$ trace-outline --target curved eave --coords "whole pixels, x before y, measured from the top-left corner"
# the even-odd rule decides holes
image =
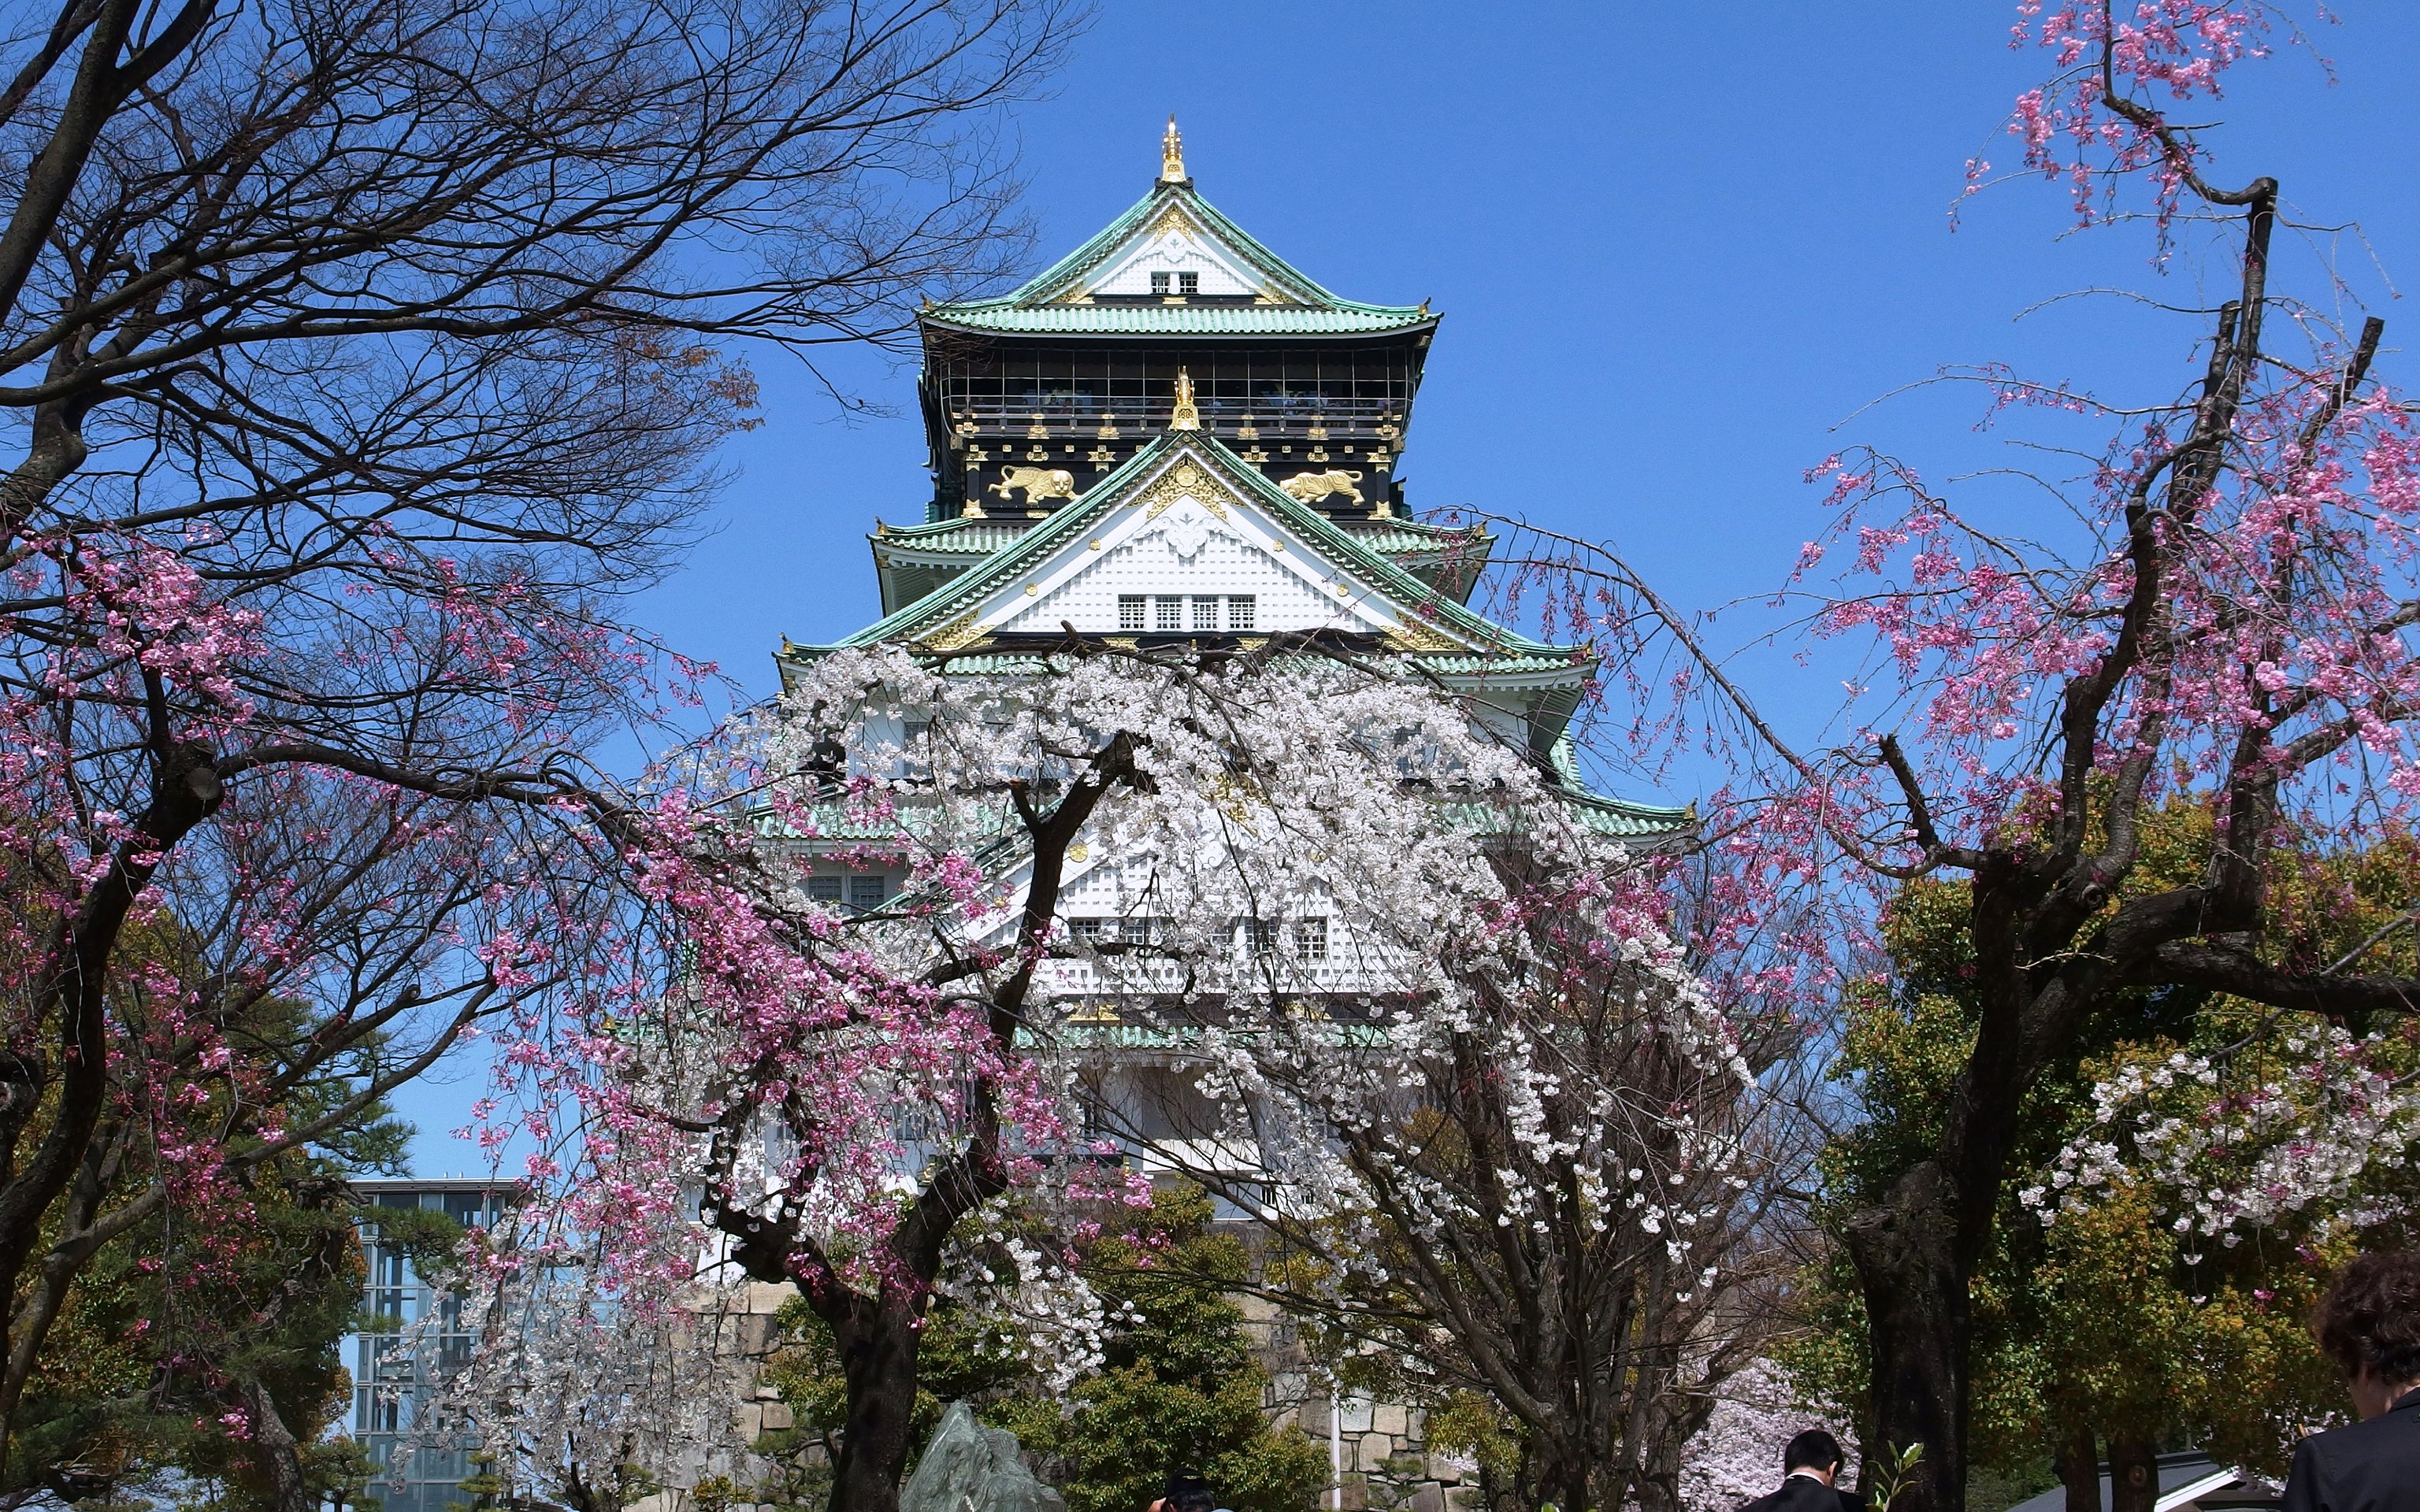
[[[1174,336],[1204,336],[1281,340],[1349,340],[1381,336],[1433,334],[1441,318],[1435,314],[1421,315],[1415,307],[1342,319],[1330,311],[1254,305],[1220,306],[1149,306],[1052,305],[990,313],[939,305],[919,316],[922,326],[973,335],[1150,340]],[[1238,318],[1188,320],[1171,317],[1182,316],[1263,316],[1258,322]]]

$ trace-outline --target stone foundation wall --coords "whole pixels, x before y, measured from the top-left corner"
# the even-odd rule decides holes
[[[1336,1407],[1342,1454],[1344,1512],[1480,1512],[1475,1469],[1467,1460],[1428,1451],[1423,1413],[1419,1409],[1347,1396]],[[714,1308],[718,1350],[740,1365],[740,1397],[735,1408],[741,1443],[752,1443],[763,1433],[794,1427],[793,1412],[775,1388],[756,1383],[756,1368],[776,1346],[774,1315],[797,1293],[791,1286],[752,1283]],[[1270,1379],[1264,1406],[1273,1425],[1294,1424],[1323,1448],[1330,1443],[1331,1400],[1324,1379],[1311,1368],[1292,1321],[1263,1298],[1236,1297],[1258,1361]],[[656,1498],[632,1512],[678,1512],[678,1492]],[[1320,1503],[1322,1512],[1338,1504],[1332,1489]],[[692,1482],[710,1467],[700,1464],[682,1479]]]
[[[1317,1443],[1329,1444],[1331,1410],[1342,1449],[1343,1512],[1477,1512],[1481,1505],[1475,1465],[1458,1457],[1431,1452],[1426,1442],[1424,1414],[1419,1409],[1348,1396],[1332,1404],[1326,1382],[1311,1367],[1292,1322],[1264,1298],[1237,1297],[1260,1363],[1271,1381],[1264,1401],[1273,1424],[1295,1424]],[[1322,1504],[1324,1509],[1337,1504],[1333,1491]]]

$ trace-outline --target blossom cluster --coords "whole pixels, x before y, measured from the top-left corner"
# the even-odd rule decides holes
[[[2254,1230],[2310,1219],[2319,1232],[2364,1227],[2408,1212],[2408,1198],[2379,1183],[2394,1177],[2420,1137],[2420,1089],[2412,1082],[2406,1041],[2380,1031],[2358,1036],[2339,1026],[2317,1023],[2295,1026],[2263,1047],[2257,1063],[2231,1068],[2213,1057],[2182,1053],[2129,1061],[2092,1087],[2090,1124],[2061,1147],[2043,1180],[2020,1191],[2020,1201],[2048,1224],[2093,1206],[2113,1187],[2146,1184],[2162,1196],[2160,1215],[2178,1234],[2233,1247]]]

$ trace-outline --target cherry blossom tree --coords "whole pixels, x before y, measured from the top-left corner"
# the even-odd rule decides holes
[[[1024,1242],[1031,1225],[1077,1238],[1147,1199],[1166,1142],[1137,1135],[1123,1152],[1101,1028],[1182,1047],[1224,1114],[1207,1130],[1280,1193],[1270,1209],[1365,1225],[1372,1179],[1333,1141],[1347,1107],[1416,1117],[1417,1088],[1445,1096],[1452,1066],[1512,1088],[1489,1156],[1524,1171],[1509,1202],[1557,1204],[1657,1259],[1632,1279],[1694,1295],[1716,1256],[1690,1257],[1686,1228],[1735,1166],[1739,1132],[1684,1104],[1748,1075],[1721,1015],[1686,980],[1632,865],[1576,818],[1575,795],[1458,701],[1386,664],[1348,665],[1286,636],[1248,652],[1140,654],[1072,640],[1007,671],[898,649],[836,652],[797,673],[779,706],[729,731],[678,765],[641,821],[628,856],[682,965],[659,997],[601,991],[577,1005],[578,1034],[544,1027],[503,1058],[525,1072],[518,1129],[551,1141],[552,1195],[523,1211],[529,1240],[500,1264],[593,1255],[597,1283],[632,1310],[671,1306],[719,1271],[792,1283],[833,1335],[847,1400],[831,1504],[839,1510],[894,1506],[914,1401],[921,1323],[944,1291],[1017,1317],[1006,1331],[1040,1350],[1096,1348],[1098,1310],[1071,1256]],[[1550,1013],[1506,1012],[1568,970],[1652,1088],[1563,1052]],[[880,908],[853,912],[816,899],[815,869],[879,864],[908,887]],[[1540,1121],[1543,1099],[1602,1115],[1623,1131],[1591,1146],[1574,1165],[1574,1123]],[[1582,936],[1566,961],[1542,945],[1543,918],[1553,915]],[[1634,1176],[1596,1145],[1652,1160]]]
[[[1978,480],[1945,488],[1878,449],[1852,450],[1821,464],[1831,524],[1804,552],[1791,592],[1815,608],[1799,628],[1854,662],[1845,741],[1795,741],[1730,662],[1610,548],[1531,533],[1522,586],[1533,609],[1592,626],[1608,652],[1606,691],[1650,701],[1650,712],[1600,725],[1613,746],[1714,752],[1734,768],[1704,827],[1732,886],[1691,946],[1721,1004],[1791,997],[1810,1026],[1829,1023],[1847,980],[1873,967],[1871,921],[1889,889],[1914,878],[1947,877],[1960,888],[1975,954],[1976,1024],[1932,1141],[1839,1228],[1864,1296],[1873,1364],[1870,1443],[1924,1446],[1907,1504],[1931,1512],[1963,1503],[1971,1279],[1988,1246],[2025,1092],[2132,994],[2219,993],[2323,1026],[2301,1041],[2315,1080],[2392,1124],[2394,1098],[2364,1068],[2396,1062],[2420,983],[2359,949],[2334,960],[2298,960],[2263,945],[2278,859],[2359,846],[2402,822],[2415,788],[2415,445],[2407,408],[2371,377],[2382,324],[2334,325],[2341,286],[2298,300],[2272,275],[2282,202],[2274,178],[2222,179],[2204,131],[2176,116],[2214,99],[2229,70],[2294,37],[2289,19],[2257,2],[2022,5],[2014,39],[2048,50],[2054,77],[2019,99],[2011,123],[2025,170],[2067,184],[2080,223],[2149,225],[2159,265],[2207,255],[2227,285],[2180,392],[2132,404],[1988,368],[1947,375],[1987,390],[1996,424],[2087,461],[2077,477],[2030,476],[2039,504],[2012,507]],[[2133,892],[2149,808],[2177,798],[2211,805],[2218,824],[2191,882]],[[2336,1141],[2287,1138],[2259,1176],[2273,1186],[2326,1186]],[[2180,1172],[2211,1147],[2308,1123],[2273,1099],[2211,1139],[2176,1130]]]
[[[263,7],[67,0],[14,12],[0,46],[0,402],[18,428],[0,463],[0,849],[9,975],[0,1067],[0,1447],[43,1336],[85,1257],[148,1210],[200,1201],[238,1224],[246,1172],[317,1133],[272,1118],[281,1086],[342,1073],[374,1101],[482,1026],[531,1012],[562,982],[626,961],[609,895],[626,880],[585,751],[610,732],[662,717],[696,673],[619,625],[614,595],[647,580],[681,543],[712,483],[710,447],[749,417],[753,386],[735,341],[762,338],[811,359],[818,342],[885,338],[908,323],[907,290],[985,276],[1016,246],[981,113],[1047,70],[1067,18],[1047,0],[884,5],[281,0]],[[307,1004],[308,1019],[267,1051],[225,1041],[264,995]],[[159,1142],[139,1165],[118,1159],[112,1129]],[[189,942],[171,957],[142,956],[128,942],[171,933]],[[183,1186],[114,1186],[132,1168]]]
[[[1772,1347],[1775,1294],[1793,1263],[1776,1197],[1812,1155],[1812,1131],[1799,1117],[1804,1040],[1787,1021],[1734,1022],[1706,998],[1668,932],[1660,870],[1544,817],[1512,825],[1486,850],[1506,895],[1480,912],[1496,940],[1452,940],[1439,956],[1456,985],[1412,1007],[1378,1004],[1383,1035],[1361,1031],[1369,1011],[1303,1017],[1295,1002],[1328,1003],[1333,970],[1282,952],[1263,963],[1251,1033],[1227,1033],[1175,1059],[1176,1094],[1198,1093],[1195,1111],[1140,1110],[1192,1136],[1161,1144],[1159,1157],[1257,1216],[1268,1234],[1261,1290],[1310,1325],[1315,1356],[1357,1392],[1489,1419],[1481,1464],[1499,1507],[1627,1505],[1675,1512],[1686,1451],[1727,1381]]]

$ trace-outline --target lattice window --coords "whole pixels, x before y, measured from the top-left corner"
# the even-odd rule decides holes
[[[1140,631],[1146,628],[1146,594],[1120,594],[1119,599],[1119,628],[1123,631]]]
[[[1219,598],[1215,595],[1194,596],[1191,601],[1191,627],[1197,631],[1214,631],[1219,628]]]
[[[877,909],[888,897],[888,877],[880,873],[852,875],[848,880],[849,902],[853,909]]]
[[[1186,296],[1193,296],[1200,292],[1200,274],[1194,271],[1182,271],[1177,274],[1177,293]]]
[[[1314,918],[1298,920],[1294,926],[1294,936],[1297,959],[1307,964],[1324,964],[1328,958],[1328,931],[1326,918]]]
[[[837,905],[843,899],[844,880],[840,875],[812,875],[807,880],[808,894],[811,901]]]
[[[1256,621],[1256,597],[1252,595],[1229,595],[1227,599],[1227,629],[1232,630],[1252,630]]]
[[[1155,630],[1166,632],[1175,632],[1184,630],[1183,616],[1185,601],[1183,595],[1157,595],[1155,599]]]
[[[1150,274],[1151,292],[1156,295],[1166,296],[1171,292],[1171,274],[1166,271],[1155,271]]]

